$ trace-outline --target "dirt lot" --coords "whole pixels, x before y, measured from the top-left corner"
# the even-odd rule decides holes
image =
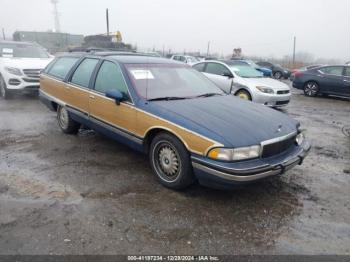
[[[284,112],[301,121],[303,127],[307,128],[313,149],[303,165],[289,171],[285,175],[233,191],[217,191],[195,185],[183,192],[171,191],[158,184],[152,174],[146,157],[90,131],[83,131],[77,136],[64,135],[58,128],[54,113],[45,108],[34,96],[18,96],[8,101],[0,100],[0,254],[287,254],[350,254],[350,138],[345,137],[341,131],[342,126],[350,123],[350,100],[330,98],[308,98],[293,90],[293,100]]]

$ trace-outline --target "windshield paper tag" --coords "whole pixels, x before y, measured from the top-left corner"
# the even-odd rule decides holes
[[[150,79],[154,79],[154,77],[151,71],[149,70],[131,70],[131,72],[136,80]]]

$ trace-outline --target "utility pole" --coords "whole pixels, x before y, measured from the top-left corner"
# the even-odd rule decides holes
[[[210,49],[210,41],[208,41],[207,52],[207,57],[209,57]]]
[[[6,40],[5,33],[5,31],[3,27],[2,30],[3,40]]]
[[[107,7],[106,12],[106,18],[107,32],[107,36],[109,36],[109,31],[110,33],[109,28],[109,11]]]
[[[295,66],[295,59],[296,45],[296,38],[294,35],[294,39],[293,52],[293,69]]]

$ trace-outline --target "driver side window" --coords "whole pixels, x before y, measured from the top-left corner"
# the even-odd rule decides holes
[[[123,95],[125,99],[130,100],[128,92],[128,88],[124,80],[124,79],[123,75],[119,66],[113,63],[108,61],[104,61],[100,68],[96,78],[95,85],[95,90],[104,94],[108,91],[111,90],[116,90],[120,91]]]
[[[208,63],[206,68],[205,71],[207,73],[223,76],[226,75],[232,75],[230,71],[224,66],[220,64],[216,63]]]

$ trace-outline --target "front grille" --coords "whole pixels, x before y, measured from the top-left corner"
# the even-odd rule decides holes
[[[296,136],[294,136],[287,139],[281,141],[266,145],[263,146],[262,157],[263,158],[267,158],[272,156],[277,155],[284,152],[293,146],[295,143]]]
[[[39,82],[39,78],[36,79],[35,77],[35,79],[31,78],[23,78],[23,82],[24,81],[28,83],[38,83]]]
[[[289,100],[285,100],[287,101],[276,101],[276,105],[285,105],[289,103]]]
[[[281,90],[276,92],[278,93],[276,94],[288,94],[291,92],[288,90]]]
[[[40,73],[41,69],[23,69],[24,74],[28,77],[31,78],[35,78],[39,79],[40,75]]]

